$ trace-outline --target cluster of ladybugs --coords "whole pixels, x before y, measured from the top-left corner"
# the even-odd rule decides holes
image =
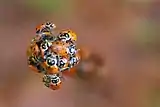
[[[76,34],[73,31],[69,30],[64,30],[59,33],[56,35],[52,32],[55,27],[55,25],[50,22],[46,22],[48,23],[41,24],[40,26],[36,27],[36,36],[33,38],[27,51],[28,63],[29,67],[33,70],[44,75],[43,77],[43,81],[46,87],[48,87],[54,90],[56,90],[60,88],[62,84],[63,72],[69,72],[71,68],[75,67],[79,62],[80,60],[79,50],[76,45],[77,38]]]

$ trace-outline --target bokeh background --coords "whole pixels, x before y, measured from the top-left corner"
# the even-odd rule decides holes
[[[0,58],[0,107],[77,107],[160,107],[160,47],[160,0],[4,0],[0,0]],[[68,28],[70,28],[76,32],[78,36],[78,44],[81,46],[86,47],[89,51],[98,53],[105,61],[105,66],[101,68],[100,76],[96,77],[89,81],[81,79],[67,78],[61,89],[56,92],[44,87],[40,78],[27,67],[26,58],[26,48],[30,40],[35,35],[35,26],[48,20],[53,21],[57,26],[57,30]]]

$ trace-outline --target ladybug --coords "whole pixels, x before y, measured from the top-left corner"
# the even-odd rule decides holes
[[[45,23],[40,25],[36,27],[36,35],[31,41],[30,45],[27,50],[27,61],[29,68],[30,68],[34,71],[43,75],[43,81],[45,86],[53,90],[57,90],[61,88],[63,76],[63,74],[73,76],[72,74],[76,74],[76,70],[75,66],[79,63],[80,59],[79,49],[76,47],[77,35],[71,30],[62,30],[58,35],[54,35],[52,31],[52,30],[57,27],[53,24],[54,23],[48,22]],[[64,72],[70,71],[69,74],[68,74]]]
[[[28,64],[29,68],[38,73],[42,73],[45,74],[46,72],[45,68],[41,65],[41,59],[35,56],[32,56],[28,57]]]
[[[46,32],[50,32],[51,34],[51,30],[55,28],[56,28],[55,24],[54,24],[50,22],[46,22],[46,23],[38,25],[36,28],[36,34],[40,34]]]
[[[61,78],[59,74],[54,74],[52,75],[44,75],[43,78],[44,85],[49,88],[53,90],[57,90],[61,88],[62,82]]]
[[[58,60],[58,56],[56,54],[49,52],[44,56],[44,60],[45,60],[42,64],[45,69],[46,67],[47,73],[48,74],[54,74],[59,73]]]
[[[57,38],[60,40],[67,42],[76,42],[77,40],[77,35],[75,34],[76,33],[71,30],[64,30],[60,32]]]

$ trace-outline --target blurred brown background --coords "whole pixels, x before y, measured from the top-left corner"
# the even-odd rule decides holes
[[[0,61],[0,107],[160,107],[160,52],[159,46],[160,46],[160,0],[11,0],[6,0],[4,1],[0,0],[0,47],[1,51],[0,56],[1,60]],[[47,20],[52,20],[57,26],[57,30],[69,28],[77,32],[79,45],[86,47],[93,52],[97,53],[105,58],[105,65],[102,69],[103,74],[98,78],[94,78],[93,81],[88,81],[68,78],[65,82],[62,89],[54,91],[44,87],[40,78],[27,67],[26,60],[26,48],[30,40],[35,35],[35,26],[46,21]]]

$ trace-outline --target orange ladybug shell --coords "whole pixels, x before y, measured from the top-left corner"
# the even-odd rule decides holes
[[[32,44],[28,47],[27,52],[27,56],[38,55],[40,51],[38,46],[35,42],[34,44]]]
[[[67,71],[62,72],[64,76],[70,77],[74,77],[77,71],[78,70],[74,67],[69,70],[65,70]]]
[[[58,84],[51,84],[50,83],[49,88],[53,90],[57,90],[61,88],[62,84],[61,80]]]
[[[66,44],[60,41],[55,41],[57,42],[53,43],[52,50],[56,53],[64,57],[67,57],[68,55],[67,51],[67,47],[65,47],[69,44]]]
[[[30,57],[32,54],[32,50],[30,46],[28,46],[26,54],[27,54],[27,57]]]
[[[41,31],[44,27],[46,25],[43,24],[41,24],[36,27],[36,32],[39,31]]]
[[[49,74],[55,74],[59,73],[59,69],[58,66],[54,65],[53,66],[49,66],[46,61],[42,63],[42,65],[46,70],[48,75]]]
[[[65,42],[58,40],[51,43],[54,45],[65,45]]]
[[[43,81],[45,86],[53,90],[57,90],[60,89],[62,84],[61,77],[59,74],[58,72],[58,74],[46,75],[43,76]]]
[[[59,33],[62,34],[67,33],[68,34],[70,39],[72,40],[70,41],[77,41],[77,37],[76,33],[69,29],[65,29],[67,30],[63,30]]]
[[[32,51],[34,55],[38,55],[40,51],[38,45],[35,44],[32,48]]]

